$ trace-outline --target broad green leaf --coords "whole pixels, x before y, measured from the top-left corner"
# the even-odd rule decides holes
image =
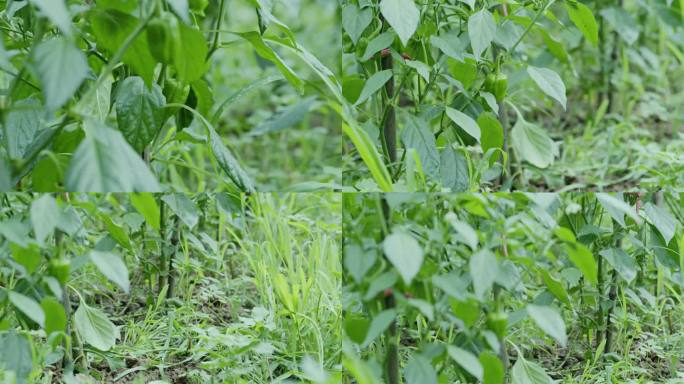
[[[105,214],[101,214],[100,217],[102,221],[106,224],[107,230],[109,234],[113,240],[124,248],[130,251],[132,250],[132,246],[130,238],[127,232],[123,227],[123,226],[115,222],[109,215]]]
[[[380,10],[383,16],[394,30],[401,40],[403,45],[406,46],[418,27],[420,20],[420,12],[413,0],[382,0],[380,4]]]
[[[136,210],[144,217],[146,221],[153,229],[160,229],[160,215],[159,208],[153,195],[149,193],[133,193],[129,195],[131,203]]]
[[[6,113],[6,126],[13,128],[7,130],[7,137],[2,141],[6,140],[7,150],[9,157],[15,159],[23,159],[27,154],[32,144],[41,133],[44,124],[41,118],[42,111],[42,107],[39,100],[31,97],[14,102],[12,108]]]
[[[178,23],[180,43],[174,45],[177,49],[173,57],[174,66],[178,73],[179,79],[187,83],[190,83],[199,79],[205,74],[209,66],[206,60],[209,50],[204,34],[200,31],[183,23]],[[270,60],[267,56],[263,58]],[[275,52],[272,52],[276,57]],[[248,39],[250,42],[255,43]]]
[[[454,36],[448,35],[441,36],[433,35],[430,39],[430,43],[432,46],[437,48],[446,55],[453,59],[461,62],[464,60],[463,55],[464,52],[462,47],[458,43],[459,40],[454,39]]]
[[[65,0],[29,0],[33,5],[40,9],[43,15],[50,19],[51,22],[61,30],[64,35],[71,36],[71,18]]]
[[[559,75],[553,70],[546,68],[540,68],[532,66],[528,66],[527,71],[530,76],[543,92],[557,101],[566,109],[567,102],[565,85]]]
[[[584,4],[578,1],[565,1],[565,7],[571,20],[593,46],[596,47],[598,43],[598,27],[594,16],[591,10]]]
[[[567,341],[566,326],[561,316],[555,308],[548,306],[542,306],[530,304],[526,307],[527,312],[540,329],[553,338],[563,347],[566,347]]]
[[[143,153],[144,149],[151,143],[163,125],[164,113],[163,107],[166,101],[161,89],[155,82],[151,89],[146,86],[144,80],[136,75],[125,79],[117,86],[116,98],[115,102],[118,126],[124,137],[138,153]]]
[[[487,9],[483,9],[471,15],[468,20],[468,33],[475,58],[479,61],[481,54],[489,47],[496,34],[496,23],[491,13]]]
[[[566,243],[565,248],[569,258],[582,273],[587,280],[593,285],[597,285],[598,279],[598,267],[595,259],[589,248],[580,243]]]
[[[67,320],[65,311],[63,306],[59,301],[52,297],[44,297],[41,302],[41,307],[45,315],[45,324],[44,328],[46,333],[49,335],[53,332],[63,332],[66,330]]]
[[[412,298],[407,300],[408,305],[418,309],[431,323],[434,319],[434,308],[432,304],[425,300],[421,299],[414,299]]]
[[[377,257],[375,252],[373,251],[366,252],[361,245],[353,242],[352,244],[346,245],[344,249],[344,264],[345,268],[358,284],[362,282],[365,275],[375,263]]]
[[[487,153],[488,149],[494,148],[503,149],[504,139],[503,129],[497,117],[492,112],[484,112],[478,116],[477,123],[480,128],[481,135],[480,144],[484,153]],[[498,155],[493,159],[498,159]]]
[[[74,316],[74,325],[76,330],[84,342],[102,351],[109,351],[115,344],[120,335],[118,329],[109,319],[106,314],[98,309],[87,306],[82,300]]]
[[[455,360],[458,364],[460,366],[479,381],[482,381],[484,372],[483,367],[478,359],[475,355],[468,351],[452,345],[447,346],[447,351],[450,357]]]
[[[31,344],[25,335],[16,333],[13,329],[8,332],[0,333],[0,362],[0,367],[6,371],[13,372],[16,379],[16,384],[27,384],[29,376],[33,369],[33,356]],[[6,383],[12,383],[11,379]]]
[[[61,37],[57,37],[45,41],[36,46],[33,55],[36,71],[43,87],[46,108],[51,111],[57,110],[65,104],[74,94],[88,75],[89,69],[85,54],[68,39]]]
[[[440,156],[440,174],[443,187],[449,188],[453,192],[463,192],[469,190],[470,184],[469,170],[467,161],[464,155],[460,152],[455,151],[451,146],[449,146],[443,150]]]
[[[112,252],[107,252],[91,250],[88,255],[90,259],[100,271],[104,275],[111,281],[121,288],[124,292],[128,293],[130,288],[129,275],[128,270],[124,262],[120,256]]]
[[[467,133],[474,138],[479,142],[480,142],[481,135],[480,128],[476,122],[471,117],[464,113],[458,110],[446,106],[446,114],[454,123],[460,127]]]
[[[673,216],[671,215],[669,211],[661,207],[655,205],[649,202],[645,206],[645,211],[646,215],[654,226],[655,226],[663,237],[666,243],[670,243],[676,232],[677,222]]]
[[[386,330],[395,319],[397,314],[396,310],[392,309],[388,309],[381,312],[374,316],[372,320],[365,339],[361,347],[364,348],[371,344],[378,336]]]
[[[429,360],[415,351],[409,359],[404,370],[405,383],[438,384],[437,375]]]
[[[124,43],[133,33],[140,23],[139,19],[126,13],[113,9],[96,9],[91,16],[91,24],[98,46],[107,50],[112,56],[117,53]],[[152,57],[147,40],[146,31],[142,31],[132,42],[123,55],[122,59],[123,63],[127,64],[137,74],[142,77],[147,85],[151,86],[154,76],[154,71],[156,64],[156,60]]]
[[[353,43],[356,44],[366,28],[369,26],[373,18],[373,10],[369,7],[361,9],[355,4],[347,4],[342,11],[342,25],[347,34],[349,35]]]
[[[398,271],[404,281],[407,285],[411,284],[412,280],[418,273],[423,263],[424,254],[422,248],[415,238],[408,234],[403,232],[394,232],[385,238],[382,244],[385,255]]]
[[[552,164],[554,159],[554,143],[545,131],[534,124],[530,123],[519,117],[511,132],[511,143],[517,154],[520,159],[526,161],[539,168],[545,168]]]
[[[392,78],[393,74],[392,69],[380,71],[371,76],[366,82],[363,88],[359,97],[354,105],[357,106],[364,102],[373,95],[379,90]]]
[[[540,270],[543,279],[546,285],[549,290],[556,298],[562,302],[567,305],[571,305],[569,298],[568,293],[564,287],[561,282],[554,278],[547,269],[542,268]]]
[[[434,135],[431,131],[427,122],[416,116],[410,115],[406,115],[406,124],[401,133],[401,139],[406,149],[413,148],[417,152],[426,174],[432,177],[438,177],[440,169],[440,160]]]
[[[496,277],[498,269],[498,265],[496,257],[493,253],[486,249],[483,249],[473,254],[470,258],[469,265],[469,269],[473,284],[475,294],[482,302],[486,293],[491,289]]]
[[[266,44],[259,33],[253,31],[251,32],[239,33],[237,34],[249,42],[250,42],[259,56],[275,64],[283,75],[298,91],[303,92],[303,82],[299,77],[282,59],[270,46]]]
[[[428,65],[418,60],[405,60],[404,63],[407,66],[416,70],[416,71],[426,82],[430,83],[430,75],[432,68]]]
[[[154,192],[162,190],[155,177],[141,158],[129,145],[119,132],[97,123],[78,147],[71,161],[65,178],[66,188],[69,191],[106,192],[130,192],[143,191]]]
[[[0,234],[10,242],[14,243],[21,247],[28,247],[30,242],[30,238],[28,236],[29,228],[17,216],[8,220],[0,221]]]
[[[399,278],[397,271],[393,269],[388,271],[373,279],[370,284],[364,296],[364,300],[367,301],[371,300],[377,296],[381,292],[391,287],[396,283]]]
[[[641,221],[636,211],[636,208],[632,207],[621,199],[606,193],[596,193],[596,197],[599,202],[612,218],[624,227],[626,226],[624,219],[625,214],[632,219],[639,225]]]
[[[480,315],[480,310],[478,302],[474,298],[470,298],[464,301],[454,298],[455,296],[449,298],[450,308],[451,306],[452,311],[458,318],[462,320],[466,327],[471,327],[475,324],[478,319]]]
[[[526,360],[520,356],[513,367],[511,372],[512,384],[553,384],[554,382],[548,375],[543,368],[535,363]]]
[[[638,267],[635,259],[623,250],[618,248],[610,248],[600,251],[599,253],[620,275],[624,279],[629,283],[636,278]]]
[[[104,121],[110,113],[112,87],[115,79],[110,75],[103,79],[97,88],[93,92],[91,97],[85,97],[80,99],[74,110],[80,115],[100,121]]]
[[[352,315],[345,319],[344,326],[345,333],[355,344],[362,344],[364,341],[368,332],[371,322],[368,318],[356,315]]]
[[[196,205],[186,194],[180,193],[173,194],[166,194],[161,198],[181,220],[191,229],[199,222],[199,213]]]
[[[496,354],[486,350],[480,353],[479,360],[484,372],[482,382],[484,384],[504,384],[504,369],[503,364]]]
[[[449,220],[449,224],[455,229],[458,235],[455,239],[469,246],[473,252],[477,250],[479,241],[477,232],[473,229],[471,225],[466,222],[456,219],[452,219],[454,220]]]
[[[15,243],[10,243],[10,249],[12,253],[12,258],[18,263],[23,266],[27,270],[28,274],[32,274],[34,272],[40,267],[41,261],[40,248],[35,244],[26,244],[26,246],[22,246]]]
[[[31,221],[36,239],[40,244],[53,232],[60,220],[61,216],[61,212],[55,200],[51,195],[45,194],[34,200],[31,204],[30,213]]]
[[[32,298],[19,293],[13,291],[9,291],[9,301],[20,311],[33,321],[42,327],[44,327],[45,323],[45,314],[43,310],[39,304]]]
[[[392,32],[388,31],[383,33],[379,35],[369,42],[363,55],[361,60],[365,61],[369,60],[372,56],[391,45],[395,38],[395,36]]]

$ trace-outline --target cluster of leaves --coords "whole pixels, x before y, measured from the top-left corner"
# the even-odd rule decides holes
[[[681,306],[684,289],[684,196],[672,194],[633,195],[585,194],[572,195],[520,194],[469,195],[376,194],[360,195],[346,194],[344,199],[345,339],[343,364],[348,377],[361,384],[387,382],[427,383],[460,382],[547,384],[564,377],[568,383],[585,382],[587,372],[601,371],[618,358],[635,365],[633,370],[600,373],[620,382],[643,376],[661,383],[684,369],[675,346],[669,346],[654,370],[639,365],[642,331],[654,340],[669,333],[682,339]]]
[[[274,375],[295,376],[319,382],[340,380],[323,369],[334,369],[340,358],[341,323],[340,312],[340,291],[340,196],[331,193],[274,195],[264,193],[238,196],[225,193],[189,195],[183,194],[84,194],[38,195],[16,193],[0,195],[0,380],[19,384],[40,382],[87,383],[129,380],[142,383],[157,379],[197,383],[242,382],[268,382]],[[283,331],[297,328],[298,333]]]
[[[318,84],[296,74],[278,51],[286,50],[302,60],[332,86],[332,73],[296,41],[294,33],[272,13],[272,3],[260,0],[250,1],[252,11],[257,16],[253,31],[235,32],[221,29],[227,11],[225,0],[210,3],[206,0],[86,1],[46,0],[0,1],[3,37],[0,41],[0,78],[4,86],[1,109],[0,190],[11,190],[16,188],[44,192],[58,191],[115,192],[185,190],[184,179],[211,166],[214,177],[209,184],[234,191],[255,191],[255,182],[222,139],[217,127],[226,108],[254,89],[285,79],[301,94],[308,89],[317,90]],[[217,51],[230,46],[223,43],[227,34],[247,43],[264,62],[276,67],[281,75],[258,80],[233,93],[223,101],[215,103],[213,86],[207,72],[216,61],[212,59]],[[188,164],[189,173],[171,154],[189,150],[192,146],[204,147],[212,155],[196,166]],[[302,112],[286,111],[258,129],[260,134],[283,129],[302,118]]]
[[[624,116],[614,116],[617,122],[628,120],[635,104],[647,91],[634,95],[627,92],[629,80],[648,76],[647,63],[678,70],[683,63],[681,53],[682,9],[676,2],[656,2],[655,7],[641,3],[631,7],[603,2],[553,1],[532,1],[519,3],[442,0],[418,4],[412,0],[360,0],[344,2],[342,16],[344,34],[343,83],[344,96],[353,106],[346,130],[353,144],[346,151],[344,183],[358,190],[411,191],[440,190],[459,191],[502,188],[535,188],[528,179],[534,174],[541,180],[540,184],[559,187],[555,178],[545,178],[544,170],[553,165],[568,135],[550,128],[578,123],[585,135],[597,135],[606,112],[621,112]],[[661,66],[648,45],[657,46],[659,41],[641,34],[634,15],[659,29],[649,35],[660,34],[673,54],[662,52],[668,60]],[[572,179],[581,177],[584,169],[576,170],[569,164]],[[568,108],[568,94],[577,106],[587,106],[586,110]],[[578,88],[566,88],[567,79]],[[621,66],[624,80],[617,79]],[[544,117],[558,111],[557,118]],[[661,92],[678,91],[676,86]],[[640,49],[634,46],[640,36]]]

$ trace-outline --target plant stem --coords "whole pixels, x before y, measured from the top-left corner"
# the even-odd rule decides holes
[[[163,290],[167,283],[167,278],[168,274],[167,267],[165,247],[166,243],[165,228],[165,213],[164,202],[159,198],[160,222],[160,227],[159,231],[160,237],[160,261],[158,265],[159,272],[158,279],[158,295]]]
[[[389,384],[399,384],[399,360],[398,351],[397,328],[396,320],[394,320],[385,332],[386,336],[387,350],[386,355],[385,370],[387,382]],[[381,198],[382,212],[382,219],[384,223],[383,228],[390,228],[390,209],[389,205],[384,197]],[[384,305],[386,309],[394,308],[396,304],[393,295],[389,295],[385,299]],[[386,232],[385,236],[389,234]]]
[[[387,108],[386,115],[382,128],[383,134],[383,143],[386,147],[387,159],[390,169],[396,166],[397,155],[396,140],[396,113],[392,104],[389,104],[385,107]],[[388,98],[384,101],[390,103],[394,98],[394,78],[392,77],[385,85],[386,97]],[[393,70],[393,59],[391,54],[381,58],[381,70]],[[386,25],[384,18],[381,17],[384,29]]]

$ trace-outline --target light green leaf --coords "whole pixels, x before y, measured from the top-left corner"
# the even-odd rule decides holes
[[[406,149],[412,148],[416,150],[426,174],[432,177],[439,177],[440,167],[440,160],[434,135],[425,121],[418,117],[413,115],[406,115],[406,124],[401,134],[402,141]]]
[[[131,203],[134,207],[145,219],[150,226],[155,229],[159,229],[160,225],[160,215],[159,208],[154,197],[151,193],[134,193],[129,195]]]
[[[371,344],[382,332],[384,332],[395,319],[397,314],[396,310],[392,309],[388,309],[381,312],[376,315],[372,320],[365,339],[362,345],[363,349],[364,348]]]
[[[546,68],[540,68],[532,66],[528,66],[527,71],[530,76],[543,92],[557,101],[566,109],[567,102],[565,85],[559,75],[553,70]]]
[[[407,300],[407,304],[417,309],[430,321],[434,321],[434,308],[432,304],[425,300],[419,299],[414,299],[412,298]]]
[[[392,78],[393,74],[392,70],[388,69],[388,70],[379,71],[371,76],[366,82],[363,88],[359,97],[354,105],[356,106],[361,104],[364,102],[379,90]]]
[[[376,253],[372,251],[366,252],[361,245],[355,243],[344,246],[344,264],[345,268],[355,280],[357,284],[361,283],[365,275],[375,263],[377,258]]]
[[[63,332],[66,330],[67,320],[64,308],[59,301],[52,297],[44,297],[41,302],[41,307],[45,315],[45,324],[44,328],[47,335],[49,335],[53,332]]]
[[[624,279],[629,283],[636,278],[638,267],[634,258],[628,254],[623,250],[619,248],[609,248],[600,251],[599,254],[607,260],[608,262],[620,275]]]
[[[3,141],[6,140],[7,150],[9,157],[15,159],[23,159],[34,141],[40,136],[44,124],[41,119],[43,111],[40,101],[32,97],[20,100],[17,100],[7,112],[5,122],[7,127],[13,128],[6,130],[7,137],[3,138],[1,133],[0,137]]]
[[[454,150],[451,146],[449,146],[443,150],[440,156],[440,174],[443,187],[449,188],[453,192],[463,192],[468,190],[470,186],[470,180],[467,160],[463,154]]]
[[[486,350],[480,353],[479,360],[484,372],[482,382],[484,384],[504,384],[504,369],[503,364],[496,354]]]
[[[178,49],[174,52],[173,61],[174,65],[178,73],[179,79],[187,83],[190,83],[199,79],[205,74],[209,66],[206,60],[209,49],[207,45],[207,40],[202,32],[183,23],[178,23],[180,43],[173,45]],[[261,52],[258,48],[256,52]],[[248,40],[254,44],[252,40]],[[275,57],[275,52],[272,52]],[[269,58],[263,57],[269,60]]]
[[[460,127],[467,133],[474,138],[479,142],[481,135],[480,128],[476,122],[471,117],[460,111],[446,106],[446,114],[454,123]]]
[[[571,20],[575,25],[583,34],[588,41],[595,47],[598,45],[598,27],[594,15],[588,7],[579,1],[565,1],[565,7]]]
[[[33,5],[40,9],[44,16],[50,19],[51,22],[61,30],[64,35],[71,36],[71,18],[65,2],[65,0],[29,0]]]
[[[185,193],[176,193],[174,194],[166,194],[161,198],[181,220],[191,229],[199,222],[199,213],[196,205]]]
[[[60,221],[61,216],[61,212],[54,198],[50,194],[45,194],[34,200],[31,204],[30,212],[31,222],[33,226],[35,236],[38,243],[42,244],[46,237],[52,233]]]
[[[606,21],[629,46],[635,43],[639,37],[640,31],[639,23],[632,14],[621,7],[616,7],[614,6],[605,8],[600,11],[601,15]]]
[[[17,292],[9,291],[9,300],[17,309],[23,313],[33,321],[42,327],[44,327],[45,323],[45,314],[43,310],[39,304],[32,298],[24,295]]]
[[[53,111],[60,108],[73,96],[87,76],[89,69],[85,54],[68,39],[61,37],[57,37],[40,43],[34,50],[33,58],[38,76],[43,86],[43,92],[47,109]]]
[[[395,38],[395,35],[390,31],[382,33],[369,42],[361,60],[365,61],[369,60],[372,56],[391,45]]]
[[[256,136],[281,131],[291,127],[303,121],[316,102],[317,98],[314,96],[309,96],[292,105],[287,107],[267,120],[261,123],[249,132],[249,135]]]
[[[565,248],[569,258],[582,273],[587,280],[593,285],[597,285],[598,279],[598,267],[595,259],[591,251],[587,247],[580,243],[566,243]]]
[[[88,255],[91,260],[100,271],[104,275],[111,281],[121,288],[124,292],[128,293],[130,288],[128,269],[120,256],[112,252],[107,252],[91,250]]]
[[[448,221],[451,225],[457,232],[459,236],[455,238],[462,242],[470,247],[473,251],[477,250],[478,245],[479,241],[477,233],[472,227],[471,225],[466,222],[455,219]]]
[[[95,35],[98,47],[106,49],[113,56],[133,33],[140,23],[139,19],[128,14],[112,9],[102,10],[96,9],[91,17],[91,22],[94,35]],[[131,67],[132,71],[142,77],[147,85],[151,85],[154,77],[154,71],[156,64],[156,60],[152,57],[147,40],[147,34],[144,30],[133,41],[122,57],[122,62]]]
[[[493,253],[486,249],[484,249],[477,252],[470,257],[469,265],[469,269],[473,284],[475,294],[482,302],[486,293],[491,289],[496,277],[498,269],[498,265],[496,257]]]
[[[552,70],[547,68],[539,68],[531,66],[531,65],[527,67],[527,72],[534,81],[544,93],[556,100],[566,109],[567,99],[565,95],[565,85],[559,75]]]
[[[373,10],[369,7],[361,9],[355,4],[347,4],[342,11],[342,25],[347,34],[349,35],[353,43],[356,44],[358,40],[373,19]]]
[[[626,226],[624,219],[625,214],[632,219],[638,224],[642,222],[636,211],[636,208],[632,207],[621,199],[606,193],[596,193],[596,197],[599,202],[612,218],[624,227]]]
[[[535,363],[526,360],[520,356],[513,367],[511,372],[512,384],[553,384],[554,382],[548,375],[543,368]]]
[[[33,369],[33,355],[30,342],[25,335],[16,333],[13,329],[8,332],[0,334],[0,361],[0,366],[6,371],[13,372],[16,379],[16,384],[27,384],[29,376]],[[12,383],[11,379],[6,383]]]
[[[82,300],[74,316],[74,325],[76,330],[85,342],[102,351],[109,351],[115,344],[120,335],[118,329],[109,319],[106,314],[98,309],[87,306]]]
[[[418,242],[409,234],[402,232],[394,232],[385,238],[382,244],[384,253],[389,260],[399,272],[403,280],[408,286],[419,271],[422,265],[424,256],[422,248]]]
[[[487,9],[483,9],[471,15],[468,20],[468,33],[475,58],[479,61],[481,55],[490,45],[496,34],[496,23],[491,13]]]
[[[123,80],[117,88],[115,104],[116,108],[118,126],[124,137],[138,153],[142,153],[155,137],[162,126],[164,117],[163,107],[166,101],[161,89],[156,83],[152,84],[152,89],[148,88],[141,77],[133,76]]]
[[[526,308],[527,312],[540,329],[553,338],[562,346],[565,347],[567,342],[566,326],[561,316],[554,307],[529,304]]]
[[[397,34],[402,42],[405,47],[416,30],[420,21],[420,12],[413,0],[382,0],[380,4],[380,11],[384,17]]]
[[[534,124],[530,123],[519,117],[511,132],[511,143],[520,159],[526,161],[539,168],[545,168],[552,164],[554,159],[553,142],[546,132]]]
[[[561,282],[556,279],[550,274],[548,270],[541,268],[540,270],[543,279],[546,285],[549,290],[556,298],[562,302],[567,305],[571,305],[568,294]]]
[[[484,112],[479,115],[477,121],[481,134],[480,142],[483,152],[486,153],[489,149],[494,148],[502,149],[504,141],[503,133],[503,129],[497,117],[490,112]]]
[[[94,122],[94,127],[78,147],[70,163],[65,179],[66,189],[70,191],[109,192],[132,192],[141,191],[156,192],[161,190],[156,178],[141,158],[130,146],[119,132]]]
[[[413,354],[407,363],[404,371],[405,383],[438,384],[437,375],[429,360],[425,357],[417,353],[413,353]]]
[[[673,216],[671,215],[669,211],[661,207],[655,205],[649,202],[645,206],[645,211],[646,215],[654,226],[655,226],[663,237],[666,244],[669,244],[676,232],[677,222]]]
[[[475,355],[468,351],[451,345],[447,346],[447,351],[450,357],[456,361],[459,365],[478,380],[482,381],[484,372],[483,368],[478,359]]]

